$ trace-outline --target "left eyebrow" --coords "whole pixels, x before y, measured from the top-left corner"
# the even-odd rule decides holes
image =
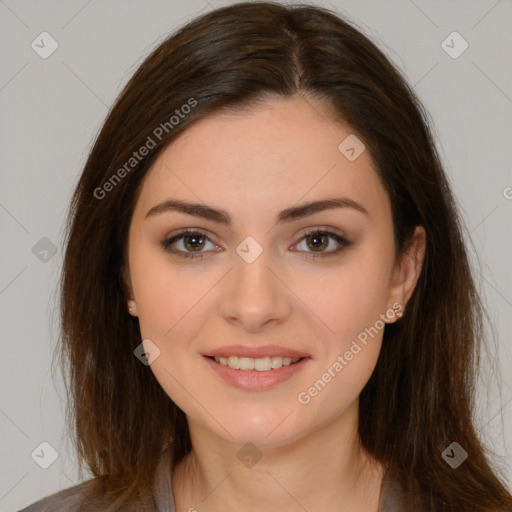
[[[190,203],[174,199],[167,199],[167,200],[151,208],[146,214],[146,218],[160,213],[174,211],[210,220],[229,227],[232,225],[232,220],[230,215],[227,211],[203,204],[199,203]],[[276,223],[289,222],[309,216],[322,211],[337,208],[350,208],[363,214],[368,215],[368,211],[359,203],[349,198],[331,198],[329,199],[319,200],[288,208],[280,212],[277,216]]]

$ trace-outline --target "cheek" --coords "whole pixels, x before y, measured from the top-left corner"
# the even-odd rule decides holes
[[[392,255],[386,253],[385,247],[379,250],[372,246],[371,250],[355,252],[338,267],[327,271],[322,275],[312,276],[305,278],[303,274],[294,287],[299,297],[304,298],[304,302],[312,313],[318,318],[318,325],[327,338],[331,340],[337,350],[341,350],[361,333],[375,325],[381,314],[385,314],[388,308],[389,282]],[[382,327],[380,321],[378,326]]]
[[[154,337],[158,343],[165,343],[175,337],[175,332],[180,331],[180,338],[183,339],[183,329],[192,327],[200,324],[197,317],[201,315],[201,299],[215,284],[214,276],[204,273],[199,277],[192,267],[188,267],[172,261],[162,250],[162,254],[152,249],[140,250],[134,254],[130,264],[133,288],[137,303],[141,333],[143,337],[150,338]],[[189,320],[193,317],[194,321]]]
[[[193,340],[197,339],[202,325],[206,322],[208,317],[206,310],[207,300],[201,300],[218,281],[205,273],[202,280],[194,271],[170,262],[166,255],[163,257],[148,250],[140,250],[134,256],[130,264],[133,287],[137,303],[140,330],[142,339],[149,339],[159,350],[158,357],[150,364],[150,369],[168,396],[181,408],[188,411],[190,407],[190,395],[200,396],[201,388],[195,384],[201,381],[196,364],[191,364],[190,357],[200,357],[194,351]]]

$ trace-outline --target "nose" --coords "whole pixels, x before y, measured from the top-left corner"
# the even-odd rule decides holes
[[[234,265],[225,282],[220,303],[220,313],[225,320],[233,324],[237,323],[246,331],[257,332],[273,323],[279,324],[285,321],[290,314],[292,307],[291,298],[293,294],[285,284],[286,280],[279,270],[279,266],[272,262],[269,251],[264,250],[254,261],[248,262],[238,255],[234,255]]]

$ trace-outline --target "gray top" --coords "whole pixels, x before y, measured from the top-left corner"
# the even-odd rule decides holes
[[[93,480],[91,479],[42,499],[17,512],[79,512],[80,504],[84,499],[83,489],[86,489]],[[161,459],[157,469],[156,484],[158,491],[156,495],[168,497],[162,502],[157,499],[157,512],[175,512],[175,505],[171,487],[171,481],[167,469],[169,466],[169,461],[168,457],[164,455]],[[402,499],[402,495],[398,484],[389,478],[389,473],[386,472],[383,479],[378,512],[407,512]]]

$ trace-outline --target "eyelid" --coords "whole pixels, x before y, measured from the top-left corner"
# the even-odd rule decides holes
[[[298,240],[292,247],[296,246],[309,236],[317,234],[327,236],[329,239],[334,240],[338,247],[327,251],[321,251],[317,252],[313,251],[296,251],[305,254],[306,257],[312,258],[325,257],[323,258],[333,257],[337,255],[352,244],[344,235],[340,234],[336,228],[332,228],[328,226],[314,226],[316,227],[302,229]]]
[[[347,247],[351,245],[350,241],[346,239],[344,235],[340,234],[336,228],[332,228],[328,226],[315,226],[302,229],[299,234],[297,241],[291,246],[294,247],[304,240],[308,236],[315,234],[322,234],[333,240],[338,244],[338,248],[333,250],[316,252],[312,251],[304,251],[300,250],[295,252],[303,253],[308,257],[314,258],[319,257],[326,257],[333,256],[337,254]],[[187,251],[168,249],[172,244],[188,235],[193,234],[201,235],[208,241],[218,246],[222,245],[215,242],[206,230],[199,228],[184,228],[176,233],[168,236],[161,243],[162,247],[167,251],[182,257],[195,258],[202,258],[204,254],[212,251],[201,251],[196,253]]]
[[[199,228],[185,228],[175,233],[165,237],[161,243],[165,250],[170,250],[166,248],[170,247],[169,246],[187,235],[197,234],[202,236],[208,241],[218,246],[222,245],[214,241],[214,237],[211,236],[206,230]],[[185,251],[170,251],[176,254],[182,253]],[[193,254],[192,252],[187,254]]]
[[[323,225],[319,225],[311,227],[300,229],[298,236],[302,237],[299,240],[306,236],[317,233],[323,233],[336,235],[341,238],[345,238],[341,231],[335,228],[329,226]]]

